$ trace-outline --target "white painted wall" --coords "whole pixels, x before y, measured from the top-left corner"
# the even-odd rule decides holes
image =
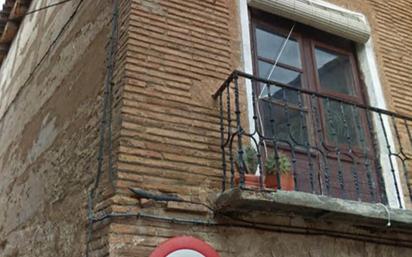
[[[364,76],[366,87],[367,85],[368,97],[371,105],[383,109],[387,109],[387,108],[382,85],[380,81],[373,45],[372,38],[366,44],[358,45],[357,50],[357,56],[360,64],[360,68]],[[400,171],[396,157],[391,156],[393,167],[395,171],[395,178],[394,177],[391,171],[391,166],[386,144],[384,132],[381,122],[376,115],[373,115],[373,122],[376,129],[380,153],[380,158],[383,171],[383,175],[389,206],[393,208],[400,208],[398,201],[395,184],[395,179],[398,185],[398,189],[401,200],[402,206],[405,207],[405,204],[403,196],[403,191],[400,178]],[[388,116],[383,115],[383,125],[387,133],[388,141],[391,146],[396,145],[392,132]],[[392,149],[393,152],[396,149]]]

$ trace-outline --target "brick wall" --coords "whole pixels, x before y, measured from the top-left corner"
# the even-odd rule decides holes
[[[376,12],[376,45],[380,58],[385,88],[388,92],[388,96],[390,107],[395,111],[402,114],[408,115],[412,115],[412,89],[412,73],[410,69],[412,62],[412,40],[410,28],[412,27],[412,18],[406,10],[412,8],[412,1],[403,1],[394,2],[388,1],[372,1],[372,7]],[[407,132],[403,124],[399,124],[401,140],[405,142],[409,142],[410,138],[408,137]],[[412,164],[409,160],[407,163],[409,170],[409,180],[405,182],[412,186]],[[405,199],[409,199],[408,189],[406,186],[403,187]],[[412,148],[406,147],[405,152],[410,155],[412,154]]]
[[[218,113],[211,96],[218,83],[224,80],[234,67],[232,47],[233,42],[230,37],[230,9],[222,2],[203,1],[200,5],[198,1],[132,1],[125,73],[126,82],[122,102],[122,127],[120,143],[118,169],[118,184],[120,192],[129,195],[127,186],[137,186],[172,193],[177,193],[186,197],[199,198],[206,190],[217,187],[220,182],[220,167]]]
[[[379,256],[412,256],[410,248],[384,244],[377,241],[353,240],[337,234],[333,236],[298,232],[286,228],[292,224],[310,228],[330,228],[332,224],[321,224],[297,218],[279,217],[277,226],[285,229],[246,228],[244,224],[216,225],[216,220],[206,208],[195,204],[140,202],[129,191],[128,187],[137,187],[153,191],[177,194],[185,199],[210,204],[220,189],[221,171],[218,107],[210,96],[233,69],[240,68],[241,54],[238,10],[236,0],[123,0],[121,4],[120,38],[115,82],[114,111],[114,151],[116,175],[114,195],[105,171],[94,211],[119,212],[143,212],[148,215],[137,218],[113,218],[94,224],[91,245],[92,256],[147,256],[162,241],[177,235],[191,235],[204,239],[216,248],[222,257],[237,256]],[[22,86],[56,32],[73,10],[74,5],[26,20],[34,23],[22,26],[23,30],[33,30],[32,38],[18,37],[0,72],[1,92],[5,96],[0,104],[0,256],[80,256],[84,254],[86,241],[87,194],[95,177],[101,97],[105,68],[105,60],[111,7],[109,1],[87,1],[61,42],[55,47],[27,86]],[[410,57],[404,55],[410,52],[411,45],[408,28],[411,19],[405,12],[412,1],[391,2],[370,0],[365,1],[333,0],[337,4],[366,14],[371,23],[381,78],[384,85],[389,106],[398,112],[409,113],[408,95]],[[337,229],[365,233],[370,237],[376,236],[375,231],[365,231],[361,228],[349,228],[339,224]],[[177,219],[202,220],[204,225],[180,224]],[[405,235],[388,234],[394,238],[407,239]],[[172,220],[150,219],[149,215]],[[43,29],[35,30],[33,24]]]
[[[218,108],[210,96],[234,68],[239,68],[241,63],[240,26],[236,1],[220,0],[199,1],[195,0],[149,0],[145,1],[131,0],[127,40],[125,50],[125,80],[121,104],[121,127],[117,168],[117,193],[113,198],[112,211],[144,212],[168,218],[180,218],[208,220],[212,218],[206,209],[192,204],[183,204],[140,202],[129,191],[128,187],[136,187],[159,192],[176,194],[187,200],[199,201],[211,204],[220,188],[221,171],[219,141]],[[363,243],[358,245],[352,240],[325,238],[321,236],[304,237],[306,241],[296,248],[287,243],[296,240],[300,242],[300,236],[292,236],[278,232],[266,233],[234,226],[230,229],[208,226],[179,225],[141,217],[140,219],[113,219],[110,228],[110,251],[113,256],[148,256],[155,247],[168,238],[178,235],[193,235],[204,239],[210,243],[224,256],[268,256],[279,247],[282,255],[272,254],[272,256],[307,256],[308,252],[316,256],[365,256],[369,254],[373,256],[405,256],[410,250],[376,244]],[[386,38],[390,33],[382,26],[387,22],[382,20],[385,15],[380,9],[393,10],[374,1],[343,1],[333,1],[350,9],[366,13],[371,23],[379,66],[389,105],[397,111],[407,110],[399,104],[402,100],[393,100],[397,95],[396,83],[399,79],[392,80],[394,63],[387,63],[393,57]],[[393,44],[402,49],[403,44]],[[273,237],[272,243],[265,240]],[[408,81],[402,77],[406,86]]]

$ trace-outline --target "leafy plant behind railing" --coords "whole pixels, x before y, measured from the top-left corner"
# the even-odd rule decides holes
[[[256,171],[258,166],[258,162],[257,153],[256,149],[250,146],[249,146],[244,149],[244,158],[246,169],[246,173],[249,174],[255,174]]]
[[[274,175],[278,170],[282,176],[284,174],[289,174],[291,170],[291,164],[288,157],[280,153],[277,159],[274,154],[265,159],[264,163],[266,175]],[[243,158],[245,169],[246,174],[255,174],[257,170],[258,166],[259,159],[258,158],[256,149],[251,146],[249,146],[244,149]],[[237,162],[238,168],[240,166]]]
[[[285,174],[289,174],[291,170],[291,164],[288,157],[280,153],[277,159],[275,155],[272,155],[266,158],[265,163],[265,169],[266,175],[274,175],[278,171],[281,175]]]

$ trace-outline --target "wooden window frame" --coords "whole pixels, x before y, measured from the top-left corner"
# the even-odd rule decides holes
[[[385,98],[385,94],[379,74],[378,64],[376,58],[374,45],[372,41],[366,39],[360,41],[352,38],[356,43],[356,59],[359,65],[359,71],[362,75],[362,85],[361,89],[366,90],[362,93],[367,96],[366,100],[372,101],[367,105],[373,105],[382,109],[387,109],[387,104]],[[251,9],[256,10],[260,9],[266,13],[276,13],[276,7],[264,8],[254,6],[247,0],[237,0],[239,11],[241,53],[243,57],[241,63],[244,72],[250,74],[254,74],[253,55],[251,41],[252,36],[251,29],[252,24],[251,13]],[[384,189],[387,196],[388,204],[393,208],[398,208],[405,205],[402,186],[394,187],[394,180],[401,186],[401,176],[399,168],[395,161],[396,178],[392,177],[391,169],[385,156],[380,155],[377,161],[380,162],[382,174],[382,181],[384,181]],[[248,108],[247,115],[249,121],[249,127],[250,131],[256,131],[256,125],[253,121],[253,114],[252,109],[253,103],[252,94],[252,81],[246,80],[245,82],[247,98],[246,99]],[[376,149],[385,149],[386,144],[385,139],[381,136],[382,128],[378,120],[373,119],[370,124],[374,131],[374,135],[373,140],[376,140]],[[394,144],[394,134],[389,130],[389,143]],[[397,198],[396,193],[399,189],[401,193],[401,204]],[[367,17],[360,13],[358,15],[362,20],[367,21]],[[253,139],[258,140],[258,136],[256,134]],[[345,11],[346,9],[334,6]],[[388,122],[387,120],[384,116],[384,122]],[[291,17],[292,21],[297,18]],[[352,10],[346,10],[349,12]],[[351,39],[351,37],[346,38]]]
[[[367,90],[360,76],[360,66],[356,57],[356,48],[355,43],[349,40],[338,37],[301,24],[295,23],[294,31],[292,32],[291,37],[298,42],[300,52],[301,64],[301,87],[319,93],[323,95],[342,99],[346,101],[358,104],[368,105]],[[349,58],[353,79],[353,84],[354,96],[347,94],[329,91],[322,87],[320,81],[316,63],[316,56],[315,51],[317,47],[337,54],[341,54]],[[257,55],[256,27],[266,31],[286,37],[294,23],[283,18],[269,14],[259,10],[249,9],[249,29],[251,43],[252,65],[254,74],[259,74],[258,60],[266,61]],[[309,144],[317,146],[321,141],[323,145],[328,152],[332,152],[336,145],[329,140],[327,129],[328,124],[325,118],[325,109],[322,105],[322,101],[318,98],[316,106],[319,112],[319,116],[320,120],[319,125],[323,131],[321,135],[315,134],[311,125],[315,123],[310,111],[306,118],[307,130],[307,137]],[[372,135],[374,128],[368,125],[367,114],[360,110],[359,113],[360,121],[360,127],[363,131],[363,138],[368,148],[368,152],[366,156],[370,158],[375,158],[378,151],[373,143]],[[356,158],[365,156],[361,147],[352,143],[351,145],[339,142],[338,147],[344,152],[351,152]],[[299,71],[292,67],[278,62],[278,66],[294,71]],[[311,101],[309,96],[302,95],[302,102]],[[351,157],[342,155],[341,161],[350,161]],[[254,92],[259,92],[256,83],[252,84]],[[310,151],[310,155],[317,158],[315,151]],[[296,152],[306,151],[303,149],[295,148]],[[287,151],[288,147],[280,146],[280,148]],[[357,141],[362,133],[357,132]],[[374,173],[378,172],[374,166]],[[359,110],[356,106],[353,110]],[[377,188],[376,194],[380,193]],[[380,176],[376,174],[373,176]]]
[[[298,42],[299,46],[302,68],[300,70],[278,62],[278,66],[292,71],[301,72],[302,76],[302,88],[309,89],[320,93],[326,96],[336,97],[359,104],[368,104],[368,100],[365,87],[360,77],[360,71],[358,62],[356,58],[356,51],[354,43],[349,40],[300,24],[296,23],[295,29],[290,36]],[[322,49],[349,57],[354,81],[355,96],[351,96],[337,93],[322,89],[316,67],[316,61],[315,50],[317,46]],[[266,61],[266,59],[258,56],[256,46],[256,28],[260,28],[266,31],[281,35],[286,37],[293,23],[281,17],[277,16],[255,9],[249,9],[250,28],[253,69],[254,74],[259,74],[258,64],[258,60]],[[368,129],[366,117],[361,114],[361,125],[363,129]],[[323,135],[323,142],[326,142],[329,147],[334,147],[328,140],[325,132]],[[322,130],[326,131],[326,123],[323,119],[321,122]],[[323,117],[324,108],[319,104],[317,107]],[[355,146],[352,147],[356,153],[362,151]],[[342,144],[343,149],[347,150],[350,146]],[[370,138],[366,138],[368,145],[372,145]],[[304,96],[302,101],[308,101],[308,97]],[[309,126],[312,121],[308,120],[307,122]],[[255,84],[253,90],[258,90]],[[313,143],[314,138],[309,138]]]

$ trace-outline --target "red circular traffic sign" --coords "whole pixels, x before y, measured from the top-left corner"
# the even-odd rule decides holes
[[[152,253],[149,257],[178,257],[182,256],[187,257],[220,257],[218,253],[209,245],[205,242],[199,239],[193,237],[187,236],[182,236],[180,237],[176,237],[168,240],[159,245]]]

